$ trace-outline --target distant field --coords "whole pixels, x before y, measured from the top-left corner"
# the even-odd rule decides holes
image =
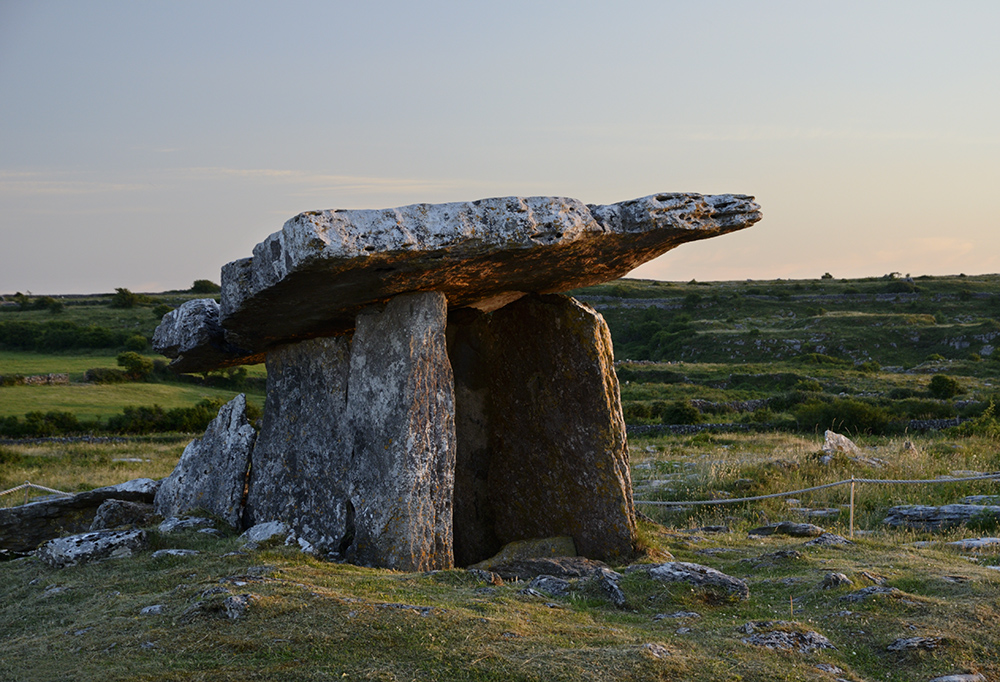
[[[23,351],[8,351],[0,350],[0,376],[11,374],[31,375],[55,373],[69,373],[71,382],[82,381],[85,370],[98,367],[117,367],[117,351],[81,351],[51,354]],[[266,377],[266,370],[263,364],[246,366],[248,377]],[[145,357],[167,361],[168,359],[149,351]]]
[[[73,413],[81,420],[105,419],[110,416],[121,412],[125,406],[144,406],[157,404],[166,409],[178,407],[188,407],[206,398],[220,398],[227,401],[237,395],[238,391],[177,384],[127,383],[107,385],[73,384],[66,386],[16,386],[0,387],[0,416],[21,416],[30,411],[65,411]],[[263,401],[261,396],[247,396],[251,402],[262,406]]]

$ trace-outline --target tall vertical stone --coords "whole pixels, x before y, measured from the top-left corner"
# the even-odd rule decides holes
[[[443,294],[432,292],[397,296],[381,309],[369,309],[358,314],[350,359],[348,409],[353,442],[351,473],[355,535],[347,556],[357,562],[410,571],[448,568],[453,565],[452,528],[452,504],[455,462],[454,383],[446,342],[447,301]]]
[[[456,516],[456,543],[463,561],[478,560],[491,542],[503,543],[535,537],[571,535],[582,556],[613,561],[630,555],[635,538],[635,520],[626,437],[609,329],[600,314],[566,296],[528,296],[491,313],[486,326],[479,319],[453,332],[452,356],[455,360],[459,396],[473,395],[477,402],[459,407],[459,414],[482,403],[488,436],[487,512]],[[459,419],[459,462],[482,469],[483,418],[467,415]],[[484,505],[481,473],[476,477],[461,476],[456,486],[456,508],[479,509]],[[481,365],[461,360],[462,355],[474,354]]]
[[[347,383],[350,364],[350,338],[345,336],[314,339],[278,347],[267,354],[267,396],[262,427],[253,451],[245,517],[245,526],[271,521],[283,521],[291,527],[299,539],[320,554],[342,553],[352,540],[352,511],[349,496],[349,474],[353,441],[347,418]]]
[[[251,453],[257,435],[247,418],[245,394],[240,394],[220,409],[215,419],[210,422],[203,437],[188,444],[174,470],[161,484],[154,499],[155,512],[165,517],[178,516],[194,509],[202,509],[218,515],[234,528],[239,528],[244,510],[244,498]]]

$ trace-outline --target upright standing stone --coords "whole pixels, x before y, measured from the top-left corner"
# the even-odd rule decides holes
[[[475,400],[459,408],[471,411],[482,403],[486,422],[470,414],[459,420],[458,445],[460,463],[478,473],[462,475],[456,489],[456,508],[477,510],[456,516],[456,541],[462,561],[478,560],[492,541],[501,544],[534,537],[572,536],[581,556],[612,561],[628,557],[635,538],[635,522],[625,429],[609,331],[601,315],[565,295],[529,296],[491,313],[485,327],[481,319],[453,332],[452,356],[455,360],[459,395]],[[482,479],[483,457],[489,458],[485,501]],[[483,429],[489,444],[483,455]],[[471,354],[477,362],[460,359]]]
[[[262,428],[253,452],[245,521],[245,527],[271,521],[283,521],[307,547],[321,554],[342,552],[351,541],[351,515],[348,480],[352,442],[347,416],[347,383],[351,343],[348,336],[308,340],[274,349],[267,356],[267,396]]]
[[[351,473],[355,536],[348,555],[358,562],[411,571],[450,568],[453,564],[452,535],[452,503],[455,461],[454,382],[446,345],[447,302],[443,293],[412,294],[396,297],[381,310],[368,310],[359,314],[351,353],[348,400],[354,447]]]
[[[221,408],[201,439],[194,440],[185,449],[178,464],[157,490],[154,502],[155,513],[165,517],[178,516],[197,508],[216,514],[234,528],[240,527],[244,503],[244,495],[250,458],[256,435],[246,416],[246,397],[242,393]]]

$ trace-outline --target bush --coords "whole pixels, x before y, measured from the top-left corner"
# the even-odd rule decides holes
[[[156,319],[160,319],[168,313],[175,309],[168,305],[162,303],[155,306],[152,310],[152,314]]]
[[[943,400],[950,399],[963,392],[961,385],[957,380],[952,377],[941,375],[935,375],[929,383],[928,388],[930,395],[935,398]]]
[[[154,368],[154,364],[152,359],[145,357],[134,351],[126,351],[121,353],[117,357],[117,364],[123,368],[129,379],[136,381],[144,379],[152,373]]]
[[[666,404],[661,410],[658,415],[662,424],[696,424],[702,422],[702,416],[699,410],[687,400],[677,400]]]
[[[863,373],[873,374],[878,373],[881,369],[881,364],[874,360],[861,363],[854,368]]]
[[[145,351],[148,345],[148,340],[142,335],[137,334],[131,336],[126,339],[123,345],[126,350],[140,352]]]
[[[116,293],[112,297],[110,305],[113,308],[120,308],[124,309],[133,308],[139,301],[139,296],[126,288],[115,288]]]
[[[68,412],[50,411],[45,413],[35,411],[25,414],[24,422],[13,416],[0,419],[0,435],[18,438],[40,438],[81,432],[83,428],[76,416]]]
[[[880,407],[852,399],[838,399],[828,402],[812,401],[801,405],[793,412],[800,428],[808,431],[823,430],[846,431],[856,433],[885,433],[891,419],[888,411]]]
[[[84,376],[84,380],[91,383],[104,384],[124,383],[129,380],[126,373],[118,369],[98,367],[86,370]]]
[[[200,279],[194,281],[190,291],[197,294],[211,294],[221,292],[221,286],[207,279]]]
[[[975,418],[964,422],[958,426],[947,429],[948,434],[956,436],[977,436],[987,438],[996,441],[1000,440],[1000,423],[995,414],[995,403],[992,400],[982,414]]]

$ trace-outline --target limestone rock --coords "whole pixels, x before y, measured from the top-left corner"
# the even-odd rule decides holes
[[[253,449],[243,527],[276,522],[285,524],[292,534],[304,540],[317,553],[343,552],[351,540],[352,512],[348,495],[348,475],[353,444],[347,413],[347,383],[349,368],[350,340],[344,337],[311,340],[274,349],[267,357],[267,396],[261,430]]]
[[[820,585],[821,589],[830,589],[840,587],[847,585],[851,585],[851,581],[845,574],[836,572],[830,572],[825,575]]]
[[[246,417],[246,395],[240,394],[221,408],[201,439],[192,441],[185,449],[175,469],[162,483],[156,495],[154,504],[157,513],[164,517],[179,516],[194,509],[202,509],[220,517],[234,529],[240,526],[251,451],[256,438],[256,433]]]
[[[572,538],[567,536],[548,538],[537,538],[512,542],[507,544],[495,555],[469,567],[472,568],[486,570],[492,570],[496,567],[516,562],[542,558],[561,557],[573,557],[577,555],[576,548]],[[556,576],[561,573],[551,573]]]
[[[909,638],[900,638],[895,640],[885,648],[889,651],[900,651],[921,649],[926,650],[933,650],[941,646],[945,641],[943,637],[913,637]]]
[[[625,572],[641,570],[646,572],[650,577],[663,582],[684,582],[697,587],[718,588],[742,600],[749,599],[749,587],[745,581],[735,578],[713,568],[689,562],[668,562],[660,564],[630,566]]]
[[[292,340],[343,333],[353,328],[356,314],[366,306],[412,291],[441,291],[452,308],[472,306],[489,311],[527,292],[553,293],[615,279],[684,242],[711,237],[748,227],[761,218],[760,208],[749,195],[658,194],[606,206],[588,206],[575,199],[544,197],[509,197],[438,205],[418,204],[393,209],[313,211],[296,216],[254,249],[253,257],[229,263],[222,271],[221,322],[231,342],[255,352]],[[336,301],[338,305],[316,305],[316,301]]]
[[[107,500],[114,499],[137,502],[151,503],[159,483],[148,479],[138,479],[125,483],[96,489],[61,498],[46,498],[20,506],[0,509],[0,550],[10,550],[14,552],[29,552],[35,550],[40,544],[68,533],[78,533],[89,530],[100,505]]]
[[[859,455],[861,452],[857,445],[847,437],[829,430],[825,430],[825,441],[822,449],[826,454],[844,453],[850,455]]]
[[[763,536],[775,534],[796,537],[818,537],[824,534],[825,530],[822,528],[813,524],[803,523],[781,522],[779,523],[756,528],[749,531],[749,535]]]
[[[978,673],[956,673],[933,678],[928,682],[986,682],[986,678],[982,675]]]
[[[153,337],[152,344],[154,350],[175,360],[169,366],[177,372],[203,371],[202,368],[218,368],[242,364],[255,364],[263,361],[263,356],[248,353],[228,342],[219,321],[219,304],[213,299],[195,299],[186,302],[164,316]]]
[[[810,653],[822,649],[832,649],[837,648],[823,635],[812,630],[801,631],[790,629],[777,629],[783,627],[788,627],[792,624],[785,624],[778,622],[776,628],[765,632],[754,633],[749,637],[741,640],[746,644],[774,650],[789,651],[796,651],[800,653]],[[754,624],[757,628],[768,627],[770,623],[765,622]]]
[[[905,594],[900,590],[893,587],[878,585],[861,589],[840,597],[840,601],[845,601],[858,603],[874,597],[881,597],[900,598]]]
[[[952,504],[937,507],[924,505],[906,505],[890,508],[883,523],[890,526],[899,527],[906,527],[925,530],[934,530],[953,527],[968,522],[974,518],[996,517],[1000,519],[1000,506],[967,504]]]
[[[350,473],[355,538],[347,551],[352,560],[408,571],[451,568],[453,564],[452,510],[455,462],[454,381],[446,344],[447,302],[443,294],[436,292],[395,297],[383,310],[369,310],[359,315],[350,356],[349,395],[349,418],[354,442]]]
[[[600,314],[566,296],[527,296],[469,325],[453,333],[452,354],[456,375],[456,392],[462,400],[456,425],[460,471],[473,471],[456,480],[456,549],[458,561],[480,560],[492,534],[496,543],[561,535],[572,536],[579,554],[598,560],[621,561],[630,555],[635,536],[635,517],[626,437],[610,334]],[[477,362],[466,362],[465,354],[475,355]]]
[[[141,530],[118,531],[114,530],[102,530],[59,538],[49,541],[38,550],[38,557],[51,568],[64,568],[107,558],[128,557],[146,547],[148,541],[146,532]]]
[[[90,527],[91,531],[120,528],[126,526],[137,528],[148,524],[154,515],[154,509],[152,504],[112,499],[105,501],[97,508],[94,519]]]

